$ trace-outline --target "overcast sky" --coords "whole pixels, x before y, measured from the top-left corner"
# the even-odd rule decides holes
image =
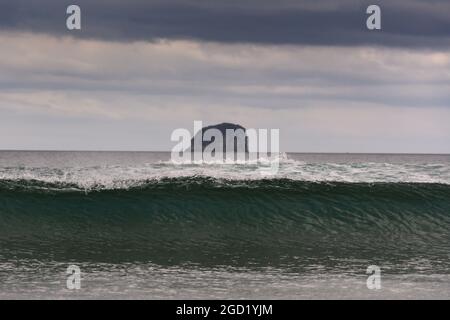
[[[226,122],[238,123],[248,128],[280,128],[281,149],[285,151],[314,152],[383,152],[450,153],[450,0],[333,1],[206,0],[122,1],[0,0],[0,149],[111,150],[170,150],[174,144],[169,137],[175,128],[193,128],[193,120],[202,120],[205,125]],[[66,6],[77,3],[82,9],[82,31],[66,30]],[[367,5],[378,3],[382,11],[382,31],[366,30]]]

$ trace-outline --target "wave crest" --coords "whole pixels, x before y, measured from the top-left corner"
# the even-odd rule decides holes
[[[282,157],[280,158],[278,173],[269,177],[261,174],[261,170],[271,165],[270,161],[266,163],[227,164],[219,163],[185,164],[174,164],[169,161],[135,166],[102,166],[58,168],[36,167],[12,167],[0,168],[0,181],[33,181],[37,183],[50,184],[85,190],[109,190],[134,188],[145,185],[150,181],[160,181],[166,179],[200,177],[231,181],[247,181],[287,179],[295,181],[327,182],[368,183],[425,183],[450,184],[450,164],[417,164],[359,163],[307,163]]]

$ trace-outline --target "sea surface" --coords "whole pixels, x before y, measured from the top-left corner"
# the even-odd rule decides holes
[[[261,170],[268,162],[248,164],[172,164],[169,152],[88,152],[0,151],[0,299],[260,299],[450,299],[450,155],[334,154],[280,154],[279,172],[266,176]],[[81,289],[67,289],[67,267],[77,265],[81,271]],[[367,268],[373,265],[380,267],[380,289],[367,288]]]

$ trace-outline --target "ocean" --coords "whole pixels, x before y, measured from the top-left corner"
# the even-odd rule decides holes
[[[278,173],[270,176],[262,175],[257,164],[171,164],[169,152],[88,152],[0,151],[0,299],[340,299],[450,299],[450,155],[336,154],[282,154]],[[67,267],[77,265],[81,271],[81,289],[67,289]],[[379,266],[381,287],[369,290],[367,267]]]

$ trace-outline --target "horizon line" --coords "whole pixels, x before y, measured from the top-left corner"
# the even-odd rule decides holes
[[[158,153],[170,153],[173,151],[149,150],[90,150],[76,149],[72,150],[62,149],[61,150],[55,149],[0,149],[0,152],[111,152],[124,153],[128,152],[139,153],[151,153],[149,152]],[[280,153],[301,154],[349,154],[372,155],[450,155],[450,153],[441,153],[419,152],[338,152],[316,151],[311,152],[305,151],[284,151]]]

